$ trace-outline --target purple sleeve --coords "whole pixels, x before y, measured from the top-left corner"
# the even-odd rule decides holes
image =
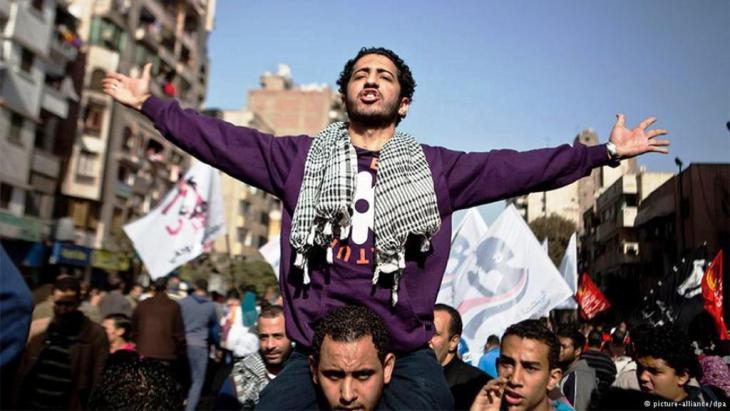
[[[442,158],[453,210],[462,209],[536,191],[545,191],[561,187],[588,175],[593,168],[610,164],[605,145],[587,146],[577,143],[573,146],[565,144],[558,147],[519,152],[512,150],[495,150],[484,153],[468,153],[444,150]]]
[[[162,100],[153,96],[145,100],[141,112],[153,121],[155,127],[165,138],[200,160],[248,184],[273,194],[280,196],[294,157],[302,150],[307,150],[311,142],[311,138],[306,136],[288,137],[275,137],[250,128],[240,127],[216,118],[202,115],[192,109],[182,109],[177,101]]]

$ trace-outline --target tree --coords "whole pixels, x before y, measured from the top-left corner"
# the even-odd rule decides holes
[[[539,217],[528,224],[530,228],[538,239],[542,242],[545,238],[549,238],[549,248],[548,253],[555,266],[559,267],[571,236],[576,230],[576,225],[571,221],[557,215],[553,214],[548,217]]]

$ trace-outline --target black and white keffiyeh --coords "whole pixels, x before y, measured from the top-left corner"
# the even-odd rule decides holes
[[[420,144],[410,135],[397,131],[381,150],[378,166],[375,193],[374,231],[375,235],[375,265],[373,284],[378,283],[380,273],[393,274],[392,304],[397,304],[399,279],[405,266],[405,244],[410,234],[422,237],[421,251],[426,252],[430,247],[430,239],[440,226],[441,220],[438,210],[431,172]],[[304,271],[303,284],[309,284],[308,258],[313,247],[325,247],[328,264],[333,262],[332,241],[336,238],[343,240],[349,236],[358,168],[356,151],[351,143],[346,123],[338,122],[330,125],[315,137],[307,156],[303,180],[297,205],[293,216],[290,243],[296,253],[295,266]]]

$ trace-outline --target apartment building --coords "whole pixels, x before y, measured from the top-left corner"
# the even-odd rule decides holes
[[[70,12],[70,1],[42,0],[14,1],[0,0],[0,113],[0,229],[0,238],[9,241],[39,242],[52,238],[54,226],[54,209],[56,205],[56,190],[63,177],[65,162],[74,138],[79,99],[79,91],[75,82],[78,73],[83,71],[83,64],[78,57],[82,43],[77,34],[79,19]]]
[[[76,0],[69,7],[80,19],[79,32],[82,40],[85,63],[79,127],[61,189],[63,200],[58,210],[74,226],[74,241],[83,246],[117,249],[124,240],[121,228],[127,222],[145,214],[158,203],[189,164],[189,156],[165,140],[141,114],[115,103],[102,92],[102,81],[109,70],[137,76],[146,62],[152,64],[152,94],[164,98],[177,98],[183,106],[199,109],[205,97],[208,72],[207,42],[214,16],[215,0]]]

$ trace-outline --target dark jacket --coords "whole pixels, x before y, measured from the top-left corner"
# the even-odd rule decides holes
[[[490,379],[488,375],[479,369],[466,363],[457,357],[454,357],[448,364],[444,366],[444,375],[454,398],[454,404],[455,410],[468,410],[479,391]]]
[[[175,360],[185,355],[185,331],[179,305],[168,297],[163,291],[139,303],[134,312],[132,319],[133,332],[136,337],[137,350],[143,357],[169,361]]]
[[[59,404],[59,408],[72,409],[79,409],[84,408],[93,387],[100,379],[109,351],[109,343],[104,329],[98,324],[90,320],[79,311],[78,315],[82,318],[79,332],[70,348],[71,388],[68,404]],[[22,385],[30,375],[46,346],[47,332],[51,320],[47,318],[33,321],[39,323],[37,327],[31,326],[31,329],[39,329],[38,333],[31,332],[31,336],[21,359],[16,380],[19,388],[15,390],[15,394],[20,394]],[[18,400],[28,400],[28,398],[18,398]]]

